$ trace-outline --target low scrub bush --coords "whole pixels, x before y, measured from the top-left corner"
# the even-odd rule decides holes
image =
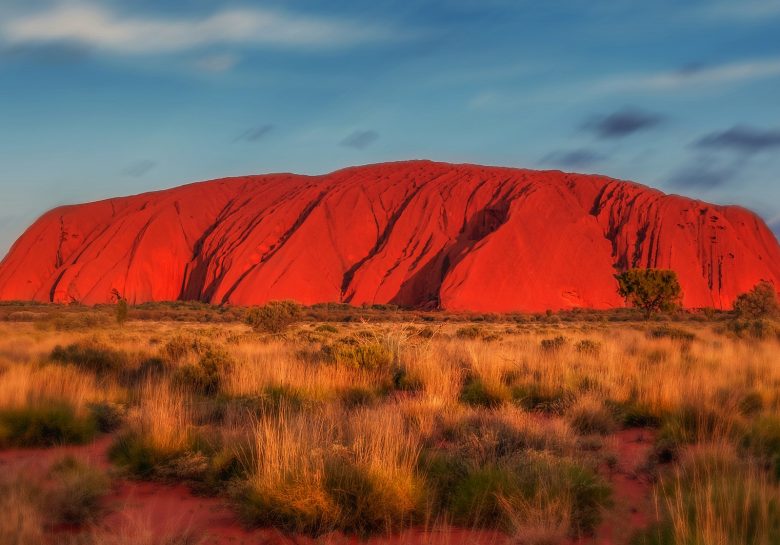
[[[572,404],[576,399],[576,395],[569,390],[561,388],[548,388],[538,383],[531,383],[514,386],[511,390],[511,396],[514,403],[526,410],[533,411],[538,411],[553,414],[563,414]]]
[[[600,521],[602,509],[609,504],[611,492],[609,487],[595,472],[567,459],[555,458],[543,453],[529,452],[522,456],[507,457],[491,462],[477,465],[456,455],[439,452],[426,461],[427,475],[437,495],[438,506],[459,526],[495,527],[513,533],[532,521],[537,523],[540,512],[546,514],[547,526],[553,527],[566,524],[570,535],[579,536],[591,534]]]
[[[289,327],[300,320],[302,316],[302,309],[297,303],[290,301],[273,301],[263,306],[253,308],[247,313],[245,321],[249,325],[254,329],[261,332],[276,334],[282,333]]]
[[[206,353],[211,348],[211,344],[205,340],[195,335],[182,335],[180,334],[173,337],[166,342],[160,350],[160,354],[163,360],[170,363],[177,364],[192,356],[199,357]]]
[[[172,380],[174,384],[193,394],[204,396],[214,396],[219,393],[223,374],[229,371],[233,362],[231,358],[226,352],[215,349],[208,349],[200,358],[197,364],[187,364],[178,368],[173,375]]]
[[[75,365],[85,370],[101,375],[120,372],[127,366],[128,359],[125,353],[108,347],[97,341],[83,341],[64,346],[56,346],[51,353],[50,359],[55,362]]]
[[[682,329],[665,325],[649,330],[647,335],[651,338],[657,339],[666,338],[678,341],[692,341],[696,339],[696,335],[689,331]]]
[[[466,326],[458,328],[455,332],[455,336],[460,339],[475,339],[479,338],[482,333],[481,327],[471,325],[473,326]]]
[[[468,405],[476,407],[486,407],[488,408],[497,407],[509,398],[509,394],[502,387],[490,385],[478,377],[474,377],[466,380],[460,394],[460,401]]]
[[[72,457],[66,457],[55,464],[50,471],[49,478],[51,485],[46,494],[45,500],[46,510],[54,523],[73,524],[83,524],[97,519],[101,513],[101,498],[108,492],[110,481],[104,472]]]
[[[586,435],[594,434],[603,435],[607,435],[615,431],[617,427],[613,413],[598,399],[591,397],[584,397],[577,400],[575,404],[568,412],[568,416],[571,426],[581,434]]]
[[[776,479],[780,480],[780,417],[773,415],[766,415],[758,418],[751,423],[742,441],[743,448],[758,459],[762,465],[772,473]]]
[[[24,447],[45,446],[52,446],[64,444],[83,444],[92,439],[98,430],[95,420],[89,416],[79,416],[72,407],[64,403],[52,403],[33,406],[0,410],[0,446],[20,446]]]
[[[352,368],[372,371],[389,369],[393,363],[393,355],[387,346],[377,341],[367,340],[345,339],[335,343],[324,345],[322,349],[322,356],[327,362],[345,365]]]
[[[556,336],[556,337],[548,339],[541,340],[540,345],[541,349],[546,352],[555,352],[560,350],[565,347],[568,341],[565,336]]]
[[[742,544],[775,544],[780,533],[780,489],[768,480],[766,475],[750,465],[749,461],[742,459],[731,449],[724,445],[704,445],[687,455],[681,460],[681,464],[670,476],[662,477],[656,491],[661,509],[661,522],[636,536],[632,543],[636,545],[694,545],[715,543]]]

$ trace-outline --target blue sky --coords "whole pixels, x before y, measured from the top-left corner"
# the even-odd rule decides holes
[[[707,1],[563,0],[289,0],[241,2],[210,0],[0,0],[0,256],[31,221],[53,206],[139,192],[224,176],[283,171],[320,174],[350,165],[415,158],[601,173],[720,203],[737,203],[756,210],[780,233],[780,0]]]

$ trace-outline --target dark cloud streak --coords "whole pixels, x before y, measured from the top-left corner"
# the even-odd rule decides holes
[[[360,150],[363,150],[372,144],[379,138],[379,134],[375,131],[371,130],[366,130],[362,131],[355,131],[340,142],[341,146],[349,147]]]
[[[144,176],[152,170],[157,166],[157,162],[152,160],[144,160],[138,161],[130,165],[123,169],[122,173],[127,176],[135,178],[139,178]]]
[[[662,115],[632,107],[626,107],[607,115],[594,116],[583,124],[583,129],[593,133],[600,139],[619,139],[640,132],[654,128],[661,124],[666,119]]]
[[[780,147],[780,130],[754,128],[746,125],[737,125],[724,131],[711,133],[701,138],[694,143],[694,147],[702,149],[725,149],[748,155],[761,152]]]
[[[547,164],[551,164],[569,168],[584,168],[602,162],[607,157],[590,149],[582,148],[571,150],[560,150],[551,153],[542,158],[541,162]]]
[[[262,140],[275,129],[275,126],[271,124],[266,124],[260,126],[248,129],[234,139],[234,142],[244,141],[247,142],[256,142]]]

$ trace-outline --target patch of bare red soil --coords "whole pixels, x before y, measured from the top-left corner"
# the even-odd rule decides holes
[[[645,469],[654,440],[654,432],[646,429],[630,429],[618,432],[612,436],[610,442],[616,456],[616,464],[611,468],[605,465],[599,468],[603,475],[608,478],[612,487],[612,496],[613,506],[604,513],[604,518],[593,536],[572,541],[570,545],[619,545],[629,543],[632,537],[637,531],[645,528],[655,521],[656,516],[652,498],[652,482]]]

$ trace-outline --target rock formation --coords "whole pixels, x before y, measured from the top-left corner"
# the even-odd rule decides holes
[[[616,293],[615,272],[630,267],[672,268],[679,274],[686,307],[730,308],[736,296],[764,279],[780,287],[780,245],[762,220],[745,208],[713,205],[602,176],[413,161],[350,168],[319,177],[279,174],[215,180],[142,195],[58,208],[43,215],[18,240],[0,266],[0,299],[92,304],[109,302],[115,289],[132,302],[195,300],[218,304],[256,305],[270,300],[293,299],[300,302],[389,303],[410,307],[481,311],[540,311],[582,307],[602,309],[624,305]]]

